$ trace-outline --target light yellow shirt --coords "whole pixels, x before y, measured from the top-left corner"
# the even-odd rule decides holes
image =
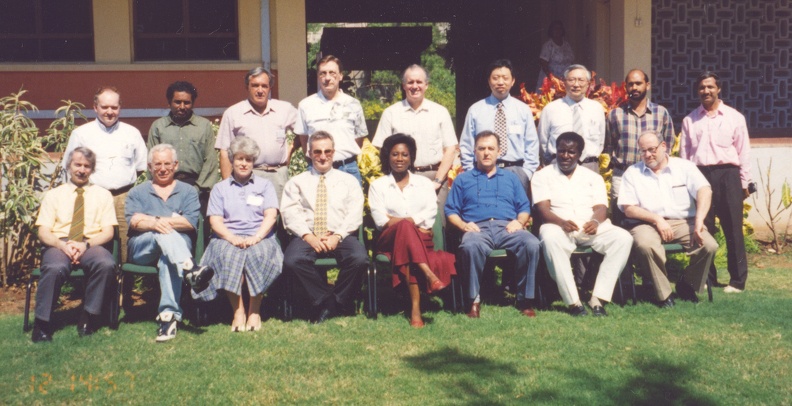
[[[52,227],[52,233],[59,238],[67,238],[71,226],[75,200],[77,196],[76,187],[73,183],[69,182],[45,193],[42,202],[36,222],[36,226],[47,226]],[[98,235],[104,226],[118,226],[114,207],[113,198],[110,192],[96,185],[89,185],[84,188],[84,233],[86,240]]]

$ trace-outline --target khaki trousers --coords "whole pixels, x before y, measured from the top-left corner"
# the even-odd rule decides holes
[[[128,224],[125,217],[125,202],[128,194],[128,190],[124,192],[113,196],[116,215],[119,230],[120,242],[120,260],[122,263],[126,261],[127,257],[128,229],[129,230]]]
[[[666,270],[666,254],[663,248],[661,236],[653,225],[641,224],[629,230],[634,240],[633,258],[643,275],[651,278],[654,284],[656,297],[659,301],[665,300],[672,292]],[[681,276],[681,280],[685,282],[697,292],[701,292],[705,284],[708,270],[718,248],[718,244],[709,232],[704,232],[702,245],[693,245],[694,218],[687,219],[667,219],[675,236],[671,242],[681,244],[686,249],[686,253],[690,258],[690,263]]]

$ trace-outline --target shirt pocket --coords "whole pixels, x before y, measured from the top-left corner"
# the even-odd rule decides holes
[[[127,144],[124,148],[123,152],[122,153],[122,157],[123,161],[126,165],[131,166],[134,164],[135,158],[135,146],[132,144]]]
[[[278,129],[276,130],[275,131],[275,137],[277,142],[279,143],[283,143],[286,139],[286,130],[284,129]]]

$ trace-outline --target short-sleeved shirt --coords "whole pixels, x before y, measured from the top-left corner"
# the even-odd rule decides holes
[[[472,169],[475,165],[475,157],[474,148],[476,135],[485,130],[495,131],[495,117],[497,110],[497,105],[502,102],[507,122],[507,128],[508,144],[506,153],[498,159],[513,162],[524,161],[522,167],[528,177],[532,176],[539,164],[539,146],[536,128],[531,110],[525,103],[509,95],[501,101],[491,95],[475,103],[469,109],[461,133],[460,139],[461,163],[465,170]]]
[[[166,201],[163,200],[156,192],[151,181],[147,181],[131,189],[127,197],[125,205],[125,217],[128,224],[135,213],[139,213],[151,216],[167,217],[171,217],[175,214],[185,217],[190,224],[196,229],[198,225],[198,219],[200,208],[198,193],[195,188],[186,183],[175,180],[176,185]],[[141,233],[130,228],[130,237]]]
[[[579,103],[566,96],[550,103],[543,109],[540,117],[538,133],[539,133],[540,145],[544,158],[549,160],[551,156],[556,154],[556,138],[563,133],[574,131],[573,116],[573,108],[580,108],[583,122],[583,134],[579,134],[584,138],[585,147],[580,160],[599,156],[604,149],[606,133],[606,123],[605,110],[600,103],[584,97]]]
[[[515,220],[519,213],[530,213],[530,204],[520,180],[514,173],[498,168],[492,177],[476,168],[459,175],[454,181],[445,206],[445,216],[456,214],[465,222],[477,222],[490,219],[503,220]]]
[[[428,178],[410,173],[408,183],[403,190],[399,188],[392,174],[380,177],[371,183],[368,194],[372,217],[378,229],[382,229],[389,220],[389,216],[401,218],[412,218],[416,226],[427,229],[432,229],[437,213],[437,199],[433,183]]]
[[[551,212],[565,220],[571,220],[580,226],[593,217],[593,207],[597,205],[608,205],[605,183],[600,175],[582,166],[578,166],[570,177],[561,172],[556,163],[536,172],[531,182],[533,202],[538,203],[549,199]]]
[[[403,100],[390,106],[384,110],[372,142],[375,147],[381,148],[386,138],[394,134],[399,133],[408,135],[415,139],[417,150],[413,164],[418,167],[438,164],[442,160],[444,153],[444,148],[458,145],[450,114],[446,108],[428,99],[424,99],[418,109],[413,109],[407,101]]]
[[[623,211],[626,206],[631,205],[637,206],[668,219],[684,219],[696,216],[696,205],[695,201],[699,188],[711,186],[704,176],[692,162],[676,157],[668,157],[668,165],[656,174],[642,162],[637,163],[629,167],[623,175],[618,202],[619,208]]]
[[[309,136],[317,131],[326,131],[333,137],[335,153],[334,158],[338,161],[354,157],[360,154],[361,150],[356,141],[358,139],[368,135],[364,114],[360,103],[357,99],[340,92],[335,100],[327,100],[322,93],[318,92],[302,100],[298,106],[298,117],[294,129],[294,133]]]
[[[170,115],[157,119],[151,126],[146,144],[149,149],[159,144],[170,144],[176,149],[179,165],[178,172],[188,174],[196,178],[196,185],[202,189],[211,189],[213,185],[219,181],[219,165],[217,153],[215,149],[215,136],[209,120],[203,117],[194,114],[182,125],[177,124]]]
[[[105,127],[98,119],[78,127],[72,133],[63,156],[65,161],[73,149],[82,146],[91,149],[96,155],[97,160],[95,169],[90,178],[91,183],[109,190],[120,189],[134,184],[137,178],[137,173],[147,170],[147,155],[148,151],[140,132],[134,127],[125,123],[117,122],[111,127]]]
[[[73,183],[69,182],[45,193],[39,211],[35,225],[40,226],[48,226],[57,238],[67,238],[72,224],[74,205],[77,195],[76,191],[77,187]],[[86,185],[84,189],[83,197],[84,201],[84,232],[85,240],[98,236],[104,227],[118,225],[115,212],[113,198],[110,192],[96,185]]]
[[[647,101],[645,113],[639,116],[630,106],[627,102],[611,110],[608,116],[608,130],[611,155],[615,161],[628,166],[641,161],[640,149],[638,145],[638,137],[645,131],[654,131],[663,138],[669,150],[674,146],[675,136],[672,117],[664,107],[652,102]]]
[[[278,201],[274,187],[270,181],[253,175],[244,185],[239,183],[231,176],[215,185],[211,193],[206,216],[219,216],[223,218],[224,224],[233,234],[241,236],[248,236],[256,234],[264,219],[264,210],[271,208],[278,209]]]
[[[246,136],[256,141],[260,149],[260,153],[255,162],[256,166],[262,165],[275,166],[289,162],[289,146],[287,138],[287,131],[294,127],[297,116],[297,111],[290,103],[274,99],[269,100],[263,114],[259,114],[247,99],[230,107],[225,111],[221,120],[216,142],[214,147],[220,150],[228,150],[233,139],[238,136]]]

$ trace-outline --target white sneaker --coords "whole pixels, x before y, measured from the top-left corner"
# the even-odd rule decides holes
[[[730,285],[724,287],[723,292],[726,293],[742,293],[743,291],[743,289],[739,289],[734,287]]]
[[[172,319],[169,321],[161,321],[160,324],[157,335],[156,342],[165,342],[175,338],[177,330],[177,320]]]

